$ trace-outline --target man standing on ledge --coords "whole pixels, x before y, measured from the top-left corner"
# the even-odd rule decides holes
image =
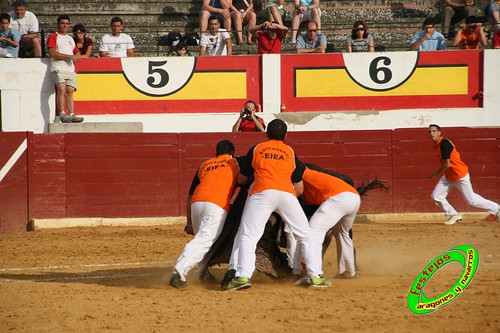
[[[427,177],[431,179],[444,173],[439,180],[432,193],[432,198],[438,206],[442,208],[446,216],[450,218],[444,223],[450,225],[460,221],[462,218],[446,199],[450,190],[455,186],[460,191],[468,204],[475,207],[486,210],[491,214],[488,218],[493,220],[500,221],[500,208],[498,204],[482,197],[474,192],[471,183],[467,165],[461,159],[459,153],[451,141],[441,136],[441,129],[437,124],[433,124],[428,127],[430,137],[435,143],[434,147],[441,165],[441,167]]]
[[[81,59],[80,53],[72,37],[68,35],[70,24],[70,18],[66,15],[61,15],[57,18],[58,26],[58,31],[50,35],[47,41],[48,53],[51,58],[50,63],[50,70],[53,80],[57,87],[57,104],[60,114],[60,121],[64,123],[78,123],[84,120],[82,117],[76,117],[74,114],[74,105],[73,94],[77,88],[77,77],[75,71],[75,67],[74,63]],[[68,110],[69,116],[65,114],[65,107]]]

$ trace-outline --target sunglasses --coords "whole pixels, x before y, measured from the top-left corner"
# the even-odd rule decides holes
[[[362,28],[358,28],[354,29],[354,31],[363,31],[366,29]]]

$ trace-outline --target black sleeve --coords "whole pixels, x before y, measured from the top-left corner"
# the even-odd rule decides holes
[[[297,183],[301,181],[304,173],[305,171],[305,165],[299,160],[297,156],[295,156],[295,161],[296,167],[293,173],[292,174],[292,183]]]
[[[198,170],[197,170],[193,178],[190,189],[189,190],[189,195],[193,195],[196,188],[200,183],[200,180],[198,176]]]
[[[249,177],[253,174],[254,170],[252,166],[253,156],[255,146],[253,146],[248,152],[247,154],[240,165],[240,173],[245,176]]]
[[[451,142],[447,139],[444,138],[441,142],[440,144],[441,156],[442,160],[450,159],[451,155],[452,150],[453,152],[454,147]]]

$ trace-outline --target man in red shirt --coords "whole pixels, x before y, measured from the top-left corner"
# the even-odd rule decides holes
[[[266,126],[263,119],[257,116],[255,113],[257,110],[256,104],[253,100],[248,100],[245,104],[244,109],[241,110],[239,117],[233,126],[232,132],[265,132]]]
[[[263,24],[257,25],[250,29],[250,30],[254,35],[258,43],[258,54],[280,54],[281,50],[282,42],[286,35],[288,31],[287,27],[281,24],[265,21]]]

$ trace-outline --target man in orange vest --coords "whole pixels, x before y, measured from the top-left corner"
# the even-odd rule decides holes
[[[237,184],[237,177],[239,173],[238,161],[233,157],[235,150],[234,146],[229,140],[222,140],[216,145],[216,157],[202,163],[192,182],[187,201],[187,208],[186,212],[187,218],[186,232],[195,236],[185,247],[174,267],[170,281],[170,285],[176,288],[186,288],[186,276],[192,267],[200,262],[221,233],[229,208],[230,200]]]
[[[281,119],[275,119],[268,124],[267,131],[268,141],[258,144],[250,149],[245,160],[241,167],[238,183],[246,184],[250,176],[254,177],[242,215],[240,226],[234,241],[231,259],[231,263],[236,266],[235,276],[223,289],[230,290],[246,289],[251,287],[251,278],[255,269],[255,252],[257,243],[263,234],[266,223],[272,213],[276,211],[283,219],[297,240],[298,245],[302,251],[311,287],[329,287],[333,284],[321,275],[321,258],[312,258],[311,245],[311,234],[307,218],[296,197],[302,193],[303,185],[300,170],[296,167],[301,164],[291,147],[283,142],[287,132],[287,125]]]
[[[467,165],[461,159],[459,153],[451,141],[442,136],[441,129],[438,125],[433,124],[428,127],[429,134],[434,143],[434,147],[441,165],[437,170],[431,173],[428,177],[430,179],[442,174],[432,193],[432,198],[438,206],[442,208],[446,216],[450,217],[444,224],[451,225],[462,220],[461,216],[451,205],[446,199],[450,190],[455,187],[460,191],[468,204],[475,207],[486,210],[490,213],[493,219],[500,220],[500,214],[499,205],[492,201],[485,199],[474,192],[471,183]]]

